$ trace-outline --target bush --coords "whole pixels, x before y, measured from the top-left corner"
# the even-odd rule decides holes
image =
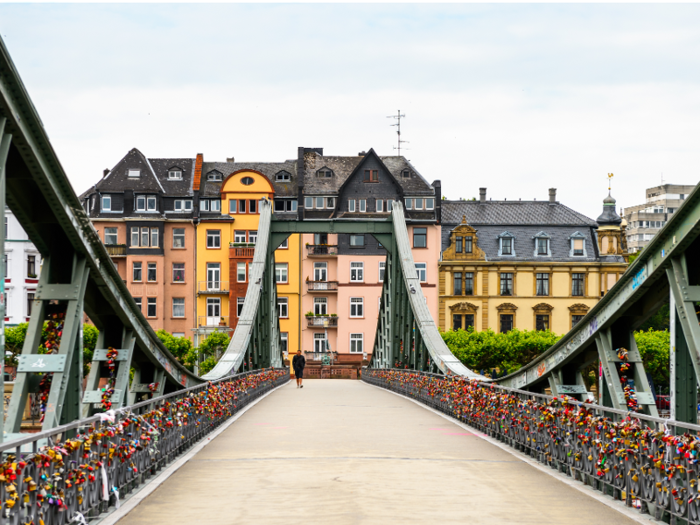
[[[185,337],[176,337],[164,330],[157,330],[156,334],[173,356],[190,370],[193,370],[194,362],[188,364],[188,358],[193,349],[192,341]]]
[[[646,372],[650,375],[657,389],[667,390],[669,385],[670,377],[670,332],[667,330],[655,330],[651,328],[646,331],[641,331],[635,332],[635,340],[642,358]]]

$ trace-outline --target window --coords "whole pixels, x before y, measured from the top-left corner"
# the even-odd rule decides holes
[[[463,237],[459,236],[455,238],[455,253],[463,253]]]
[[[177,338],[183,338],[185,337],[185,333],[183,332],[173,332],[172,335]]]
[[[574,238],[573,240],[572,238],[573,248],[573,256],[584,256],[584,239],[578,238]]]
[[[314,298],[314,314],[324,316],[328,315],[327,302],[327,298],[323,297]]]
[[[288,298],[284,297],[278,297],[277,299],[278,313],[279,318],[288,318]]]
[[[244,305],[245,299],[245,297],[238,297],[237,300],[237,317],[241,318],[240,317],[242,313]]]
[[[154,196],[148,196],[147,199],[147,211],[156,211],[156,197]]]
[[[173,228],[173,248],[185,248],[185,228]]]
[[[279,245],[278,249],[288,249],[289,247],[288,242],[289,238],[285,238],[285,240]]]
[[[118,243],[117,232],[117,227],[106,227],[104,230],[104,241],[106,245],[115,245]]]
[[[332,171],[327,169],[322,169],[317,171],[316,176],[318,178],[331,178],[332,176]]]
[[[385,278],[385,274],[386,262],[379,262],[379,282],[383,282]]]
[[[210,181],[222,181],[222,174],[218,172],[214,171],[207,174],[207,180]]]
[[[305,209],[309,210],[312,209],[313,209],[313,200],[315,200],[311,197],[305,197]]]
[[[220,298],[207,298],[207,321],[206,319],[207,326],[214,326],[219,325],[222,320],[221,315],[221,302]]]
[[[410,171],[407,169],[405,169],[401,171],[403,179],[404,178],[410,178]]]
[[[536,295],[541,296],[549,296],[549,289],[550,273],[536,273]]]
[[[417,262],[419,263],[415,263],[416,270],[417,272],[417,276],[420,282],[425,283],[423,282],[427,282],[427,263]]]
[[[513,296],[513,273],[500,273],[500,295],[505,296]]]
[[[140,312],[141,310],[142,312],[142,298],[140,297],[136,298],[134,298],[134,300]]]
[[[174,211],[192,211],[192,200],[174,200]],[[207,212],[209,201],[204,199],[202,202],[203,205],[202,210]]]
[[[314,333],[314,352],[319,353],[326,352],[329,348],[327,340],[325,333]]]
[[[422,210],[423,208],[423,203],[424,199],[422,198],[415,198],[414,201],[414,209],[417,210]]]
[[[141,246],[146,247],[150,246],[149,245],[149,228],[145,227],[141,227]]]
[[[465,286],[465,290],[464,295],[474,295],[474,276],[473,272],[465,272],[464,275]]]
[[[325,199],[322,197],[316,197],[315,200],[315,208],[318,209],[323,209],[324,207]]]
[[[548,255],[548,239],[544,238],[538,238],[536,239],[537,243],[537,255],[544,255],[544,256]]]
[[[171,180],[181,180],[182,178],[182,172],[179,170],[170,170],[168,173],[168,179]]]
[[[433,210],[434,208],[434,198],[426,198],[425,201],[425,209],[428,210]]]
[[[142,263],[140,262],[133,262],[132,281],[135,282],[141,282],[142,280]]]
[[[253,184],[254,183],[254,179],[251,177],[243,177],[241,180],[241,184],[248,186]]]
[[[248,242],[254,244],[258,243],[257,242],[257,238],[258,232],[256,231],[249,231],[248,234]]]
[[[102,198],[102,211],[111,211],[111,196],[109,195],[103,195]]]
[[[323,282],[327,281],[327,262],[315,262],[314,265],[314,281],[319,282]]]
[[[513,329],[513,314],[500,314],[500,329],[501,333],[507,333]]]
[[[539,331],[548,330],[549,330],[549,315],[536,315],[535,329]]]
[[[288,263],[275,263],[275,282],[277,283],[286,284],[288,281]]]
[[[35,278],[37,276],[36,269],[36,256],[34,255],[28,255],[27,260],[27,276],[31,278]]]
[[[378,182],[378,170],[364,170],[364,181],[367,182]]]
[[[159,245],[159,229],[157,228],[151,228],[151,247],[158,247]]]
[[[281,332],[280,335],[280,350],[282,351],[283,355],[287,355],[288,353],[288,332]]]
[[[153,263],[149,262],[148,264],[147,262],[147,280],[150,282],[155,282],[157,279],[156,263],[154,261]]]
[[[386,210],[387,212],[391,212],[393,207],[393,200],[387,200],[386,203]]]
[[[465,237],[464,238],[464,253],[472,253],[473,249],[473,237],[471,236],[467,236]]]
[[[129,169],[128,172],[128,177],[140,177],[140,170],[138,169]]]
[[[376,212],[380,212],[379,213],[383,212],[383,200],[381,199],[377,199],[376,202]]]
[[[207,230],[207,248],[220,248],[221,246],[220,242],[221,230]]]
[[[350,269],[350,282],[364,282],[363,272],[364,262],[351,262]]]
[[[348,199],[348,212],[355,212],[355,201],[354,199],[350,199],[349,201]]]
[[[34,292],[28,292],[27,295],[27,312],[26,317],[31,317],[33,302],[34,302],[35,294]]]
[[[220,291],[221,284],[220,280],[221,272],[221,267],[220,263],[207,263],[206,267],[207,273],[207,291]]]
[[[584,292],[585,274],[581,273],[572,273],[572,296],[584,296]]]
[[[235,200],[230,200],[229,203],[229,213],[237,213],[237,201]]]
[[[136,197],[135,202],[135,207],[136,211],[145,211],[146,207],[146,200],[145,196],[140,195]]]
[[[453,295],[462,295],[462,273],[460,272],[455,272],[453,275]]]
[[[215,212],[220,212],[221,210],[221,201],[217,199],[215,199],[210,201],[210,211]]]
[[[282,171],[277,173],[275,179],[279,182],[284,182],[289,181],[291,180],[291,176],[288,172],[284,171]]]
[[[575,314],[571,316],[572,323],[571,328],[572,326],[572,330],[584,317],[584,315],[576,314]]]
[[[411,198],[406,198],[405,201],[406,205],[406,209],[409,210],[413,209],[413,199]]]
[[[235,231],[234,234],[234,242],[237,243],[246,243],[246,232],[244,231]]]
[[[185,282],[185,263],[173,263],[173,282]]]
[[[185,318],[185,298],[172,298],[172,316],[174,317]]]
[[[363,353],[363,334],[350,334],[350,353]]]
[[[367,211],[366,206],[366,199],[360,199],[359,202],[359,212],[363,213]]]
[[[514,255],[513,244],[513,237],[506,233],[500,236],[500,251],[499,255],[505,256],[509,256]]]
[[[240,263],[237,263],[237,282],[245,282],[246,280],[246,263],[242,262],[238,262]]]
[[[453,314],[453,323],[452,330],[458,330],[463,329],[465,330],[469,327],[474,327],[474,315],[472,314],[460,315],[462,314]]]
[[[275,208],[275,212],[297,212],[297,201],[290,199],[275,199],[274,204]]]
[[[239,200],[238,203],[238,213],[246,213],[246,200]]]
[[[364,242],[364,235],[359,235],[351,234],[350,237],[350,246],[353,247],[363,247],[365,243]]]
[[[423,228],[413,227],[413,248],[427,248],[427,228]]]
[[[458,314],[453,314],[453,323],[452,329],[454,330],[458,330],[462,329],[462,316]]]
[[[249,213],[253,214],[257,213],[257,200],[250,200],[249,203]]]
[[[154,297],[151,297],[147,298],[147,317],[156,317],[157,313],[156,304],[156,298]]]
[[[364,316],[363,311],[363,298],[350,298],[350,318],[360,318]]]

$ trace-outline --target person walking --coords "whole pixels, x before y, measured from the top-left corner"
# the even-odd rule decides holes
[[[303,373],[305,366],[305,359],[300,350],[298,350],[296,354],[293,358],[292,365],[295,375],[297,384],[297,388],[303,388],[302,379],[303,381]]]

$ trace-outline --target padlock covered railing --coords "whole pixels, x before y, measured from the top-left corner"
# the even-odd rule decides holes
[[[548,396],[476,381],[457,376],[438,375],[409,370],[363,369],[362,381],[408,396],[467,424],[554,469],[658,519],[667,522],[700,523],[700,497],[698,491],[700,444],[700,425],[666,420],[635,412],[628,412],[581,402],[565,396]]]
[[[0,525],[19,525],[27,523],[61,524],[81,521],[79,514],[87,520],[109,510],[120,498],[147,482],[167,465],[243,408],[267,392],[289,380],[289,370],[285,368],[250,371],[147,400],[139,403],[0,444],[2,455],[0,494],[2,505]]]

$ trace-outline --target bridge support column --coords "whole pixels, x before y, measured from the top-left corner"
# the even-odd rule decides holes
[[[0,373],[0,392],[4,392],[4,358],[5,352],[4,323],[6,311],[5,277],[7,270],[5,267],[4,248],[5,238],[5,229],[3,226],[0,230],[0,252],[3,256],[0,260],[0,355],[2,355],[2,373]],[[4,225],[5,203],[6,169],[6,163],[9,151],[11,140],[11,135],[4,132],[6,122],[6,118],[0,118],[0,212],[2,215]],[[0,415],[0,443],[3,439],[4,425],[4,415]]]

